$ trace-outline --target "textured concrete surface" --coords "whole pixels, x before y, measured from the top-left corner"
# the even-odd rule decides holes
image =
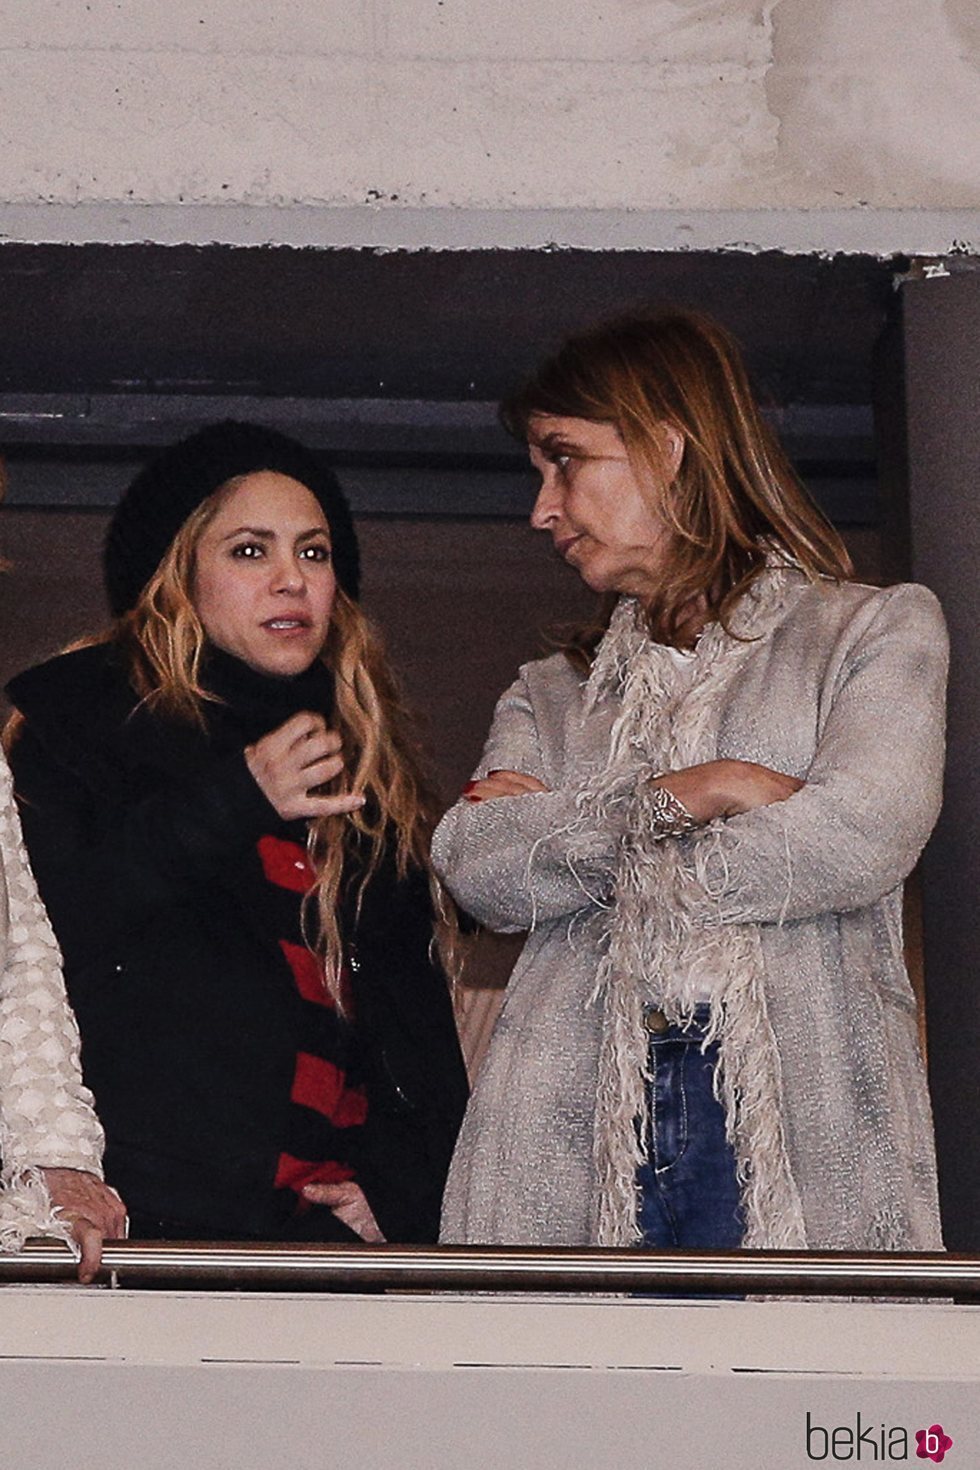
[[[477,7],[468,0],[285,0],[273,10],[261,0],[177,0],[169,6],[134,0],[5,0],[1,41],[0,199],[21,204],[306,205],[477,209],[726,210],[757,208],[980,209],[980,27],[975,0],[670,0],[501,0]]]
[[[782,200],[795,203],[912,204],[922,207],[980,203],[980,6],[973,0],[807,0],[778,0],[773,13],[773,49],[766,82],[768,105],[779,123],[773,180]]]

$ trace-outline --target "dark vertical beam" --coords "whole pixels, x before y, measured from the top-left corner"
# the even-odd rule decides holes
[[[907,465],[912,573],[938,593],[947,615],[952,645],[946,798],[943,813],[923,863],[925,965],[930,1072],[939,1151],[941,1192],[948,1247],[966,1251],[980,1250],[980,830],[980,273],[969,269],[951,275],[908,281],[901,288],[900,314],[905,370],[904,412],[907,432]]]
[[[905,374],[902,312],[897,297],[885,326],[874,347],[872,389],[875,449],[878,475],[882,579],[885,584],[908,580],[911,574],[911,534],[909,520],[908,456],[908,427],[905,409]]]

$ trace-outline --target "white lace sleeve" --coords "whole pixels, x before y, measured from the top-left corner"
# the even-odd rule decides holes
[[[92,1096],[81,1080],[78,1027],[66,998],[59,951],[27,859],[8,766],[0,754],[0,1154],[3,1162],[0,1231],[6,1243],[8,1218],[17,1211],[30,1213],[33,1229],[48,1225],[49,1203],[37,1167],[61,1167],[92,1171],[101,1177],[102,1130],[94,1111]]]

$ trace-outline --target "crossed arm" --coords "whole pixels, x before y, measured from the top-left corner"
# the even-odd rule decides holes
[[[895,888],[911,870],[936,820],[942,791],[946,634],[937,604],[920,589],[905,588],[883,599],[853,640],[829,698],[816,749],[805,780],[741,759],[720,760],[660,774],[637,772],[637,778],[665,785],[692,813],[703,829],[677,838],[702,882],[701,922],[779,922],[862,907]],[[573,854],[569,834],[578,814],[574,791],[548,787],[528,685],[521,679],[501,700],[476,780],[442,822],[435,839],[434,856],[459,901],[492,929],[515,930],[574,911],[612,891],[623,818],[588,834],[589,848],[583,861],[580,825]],[[656,857],[652,857],[647,880],[656,881]]]

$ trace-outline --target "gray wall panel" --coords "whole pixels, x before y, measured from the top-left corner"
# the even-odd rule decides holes
[[[980,1250],[980,1002],[980,836],[980,620],[978,616],[978,571],[980,564],[980,274],[967,273],[907,283],[903,289],[902,308],[905,363],[909,496],[913,575],[940,595],[948,621],[952,645],[946,802],[938,827],[924,859],[924,932],[931,1083],[939,1142],[941,1185],[947,1244],[957,1250]]]

